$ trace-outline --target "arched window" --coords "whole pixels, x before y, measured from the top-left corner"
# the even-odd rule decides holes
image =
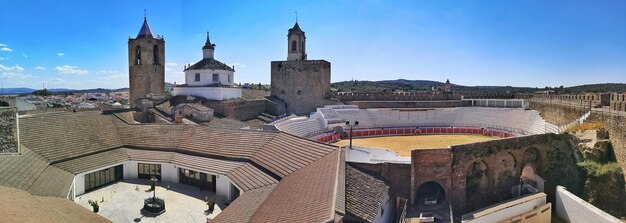
[[[136,53],[135,59],[136,57],[135,64],[139,65],[140,63],[141,65],[141,47],[139,46],[137,46],[135,50],[135,55]]]
[[[293,40],[291,43],[291,52],[297,52],[297,41]]]
[[[159,50],[157,45],[154,45],[153,50],[153,64],[157,64],[156,65],[160,64],[159,61]]]

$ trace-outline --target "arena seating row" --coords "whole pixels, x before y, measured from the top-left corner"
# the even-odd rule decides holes
[[[278,122],[274,123],[274,124],[278,130],[285,132],[301,137],[306,137],[313,133],[322,133],[326,131],[325,125],[324,124],[324,120],[319,113],[315,113],[308,118],[304,117],[295,117],[291,118]]]
[[[517,135],[528,135],[558,132],[558,127],[548,123],[541,117],[537,111],[511,108],[465,107],[420,110],[384,109],[359,109],[353,106],[329,107],[321,108],[309,118],[300,117],[287,119],[274,124],[278,129],[298,136],[305,137],[313,136],[313,133],[321,134],[332,129],[324,127],[336,125],[343,126],[344,121],[359,121],[359,125],[353,129],[362,129],[418,127],[467,127],[477,129],[492,129],[513,133]]]

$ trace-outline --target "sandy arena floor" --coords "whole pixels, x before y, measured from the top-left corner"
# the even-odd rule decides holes
[[[487,141],[497,139],[497,137],[492,137],[480,135],[417,135],[415,136],[387,136],[371,138],[365,138],[353,139],[353,146],[359,146],[381,148],[386,148],[398,154],[398,155],[407,157],[411,155],[411,150],[418,149],[446,148],[453,145],[466,144]],[[343,146],[349,144],[349,140],[341,140],[333,145]]]

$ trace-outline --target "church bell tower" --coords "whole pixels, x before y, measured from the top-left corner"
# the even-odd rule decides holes
[[[128,43],[129,75],[129,86],[130,92],[129,101],[131,108],[135,108],[139,99],[150,98],[156,95],[163,95],[165,86],[164,75],[165,56],[164,39],[160,36],[154,36],[148,24],[146,17],[144,17],[143,25],[135,39],[129,38]]]
[[[292,28],[288,30],[288,54],[287,61],[307,60],[306,47],[306,41],[305,32],[301,30],[297,22]]]

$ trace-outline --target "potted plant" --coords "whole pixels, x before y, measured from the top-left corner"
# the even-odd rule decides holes
[[[209,212],[213,212],[214,211],[215,201],[214,199],[209,199],[209,201],[208,199],[206,203],[208,206],[208,210]]]
[[[95,201],[89,200],[88,203],[92,206],[94,214],[95,212],[96,214],[99,210],[99,205],[97,201]]]

